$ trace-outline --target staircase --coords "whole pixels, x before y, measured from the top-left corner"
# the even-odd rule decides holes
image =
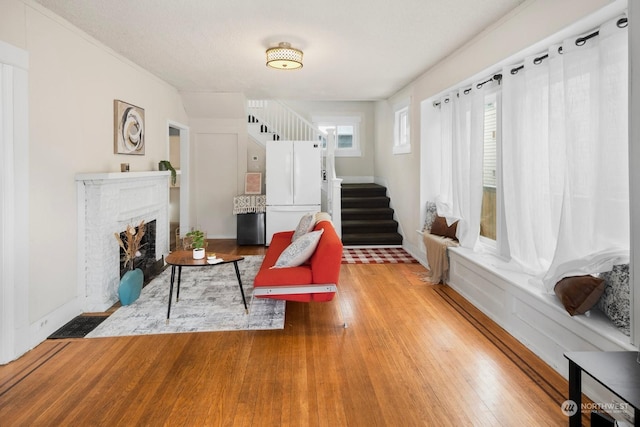
[[[254,138],[257,142],[263,145],[269,140],[312,140],[317,141],[320,135],[327,135],[318,129],[312,124],[280,101],[272,100],[247,100],[248,129],[249,135]]]
[[[341,199],[342,207],[341,211],[342,217],[342,241],[344,246],[402,246],[403,237],[397,232],[398,224],[393,218],[394,211],[390,206],[390,200],[386,193],[386,187],[376,184],[342,184]]]
[[[248,116],[248,131],[251,136],[262,145],[266,145],[266,141],[271,140],[280,140],[280,135],[270,129],[267,125],[260,122],[257,117],[250,114]]]

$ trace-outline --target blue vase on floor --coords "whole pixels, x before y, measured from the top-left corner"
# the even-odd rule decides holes
[[[124,274],[120,281],[120,284],[118,289],[118,293],[121,304],[125,306],[130,304],[137,300],[140,295],[144,279],[143,271],[137,267],[136,269],[128,271]]]

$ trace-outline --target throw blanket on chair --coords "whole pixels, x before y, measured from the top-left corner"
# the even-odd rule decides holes
[[[450,238],[423,232],[423,239],[426,250],[426,255],[430,270],[427,277],[430,282],[437,284],[448,280],[449,263],[448,259],[447,250],[448,247],[455,247],[460,246],[458,242]]]

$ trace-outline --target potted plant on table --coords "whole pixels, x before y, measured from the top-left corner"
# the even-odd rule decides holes
[[[191,231],[186,234],[186,238],[187,237],[191,239],[191,246],[193,250],[193,259],[204,259],[205,255],[205,235],[203,231],[195,229]]]

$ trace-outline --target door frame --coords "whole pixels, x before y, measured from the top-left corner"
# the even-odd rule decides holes
[[[180,222],[179,224],[180,230],[189,230],[190,224],[189,198],[190,184],[190,173],[189,169],[190,159],[190,131],[189,127],[180,123],[168,119],[167,124],[167,159],[170,152],[170,145],[169,128],[173,128],[179,130],[180,146],[180,200],[179,204],[180,214]]]
[[[4,364],[16,359],[31,348],[29,316],[29,184],[28,92],[28,52],[24,50],[0,41],[0,139],[0,332],[0,364]]]

